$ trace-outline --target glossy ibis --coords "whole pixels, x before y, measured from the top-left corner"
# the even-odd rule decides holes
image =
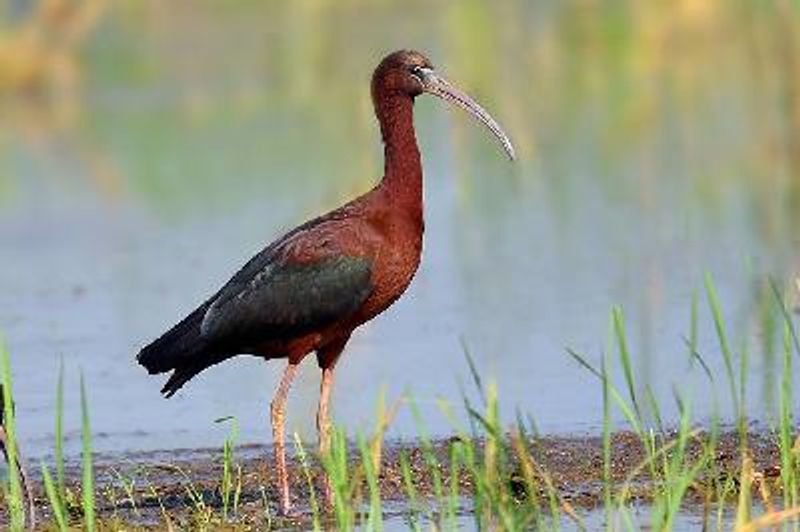
[[[413,98],[427,92],[470,112],[493,132],[512,161],[515,155],[509,138],[483,108],[440,76],[426,57],[415,51],[397,51],[384,58],[374,72],[371,85],[373,102],[385,149],[385,173],[380,183],[362,196],[289,232],[258,253],[211,298],[138,354],[138,360],[150,373],[173,372],[161,391],[169,397],[200,372],[237,354],[249,354],[268,359],[289,359],[271,406],[275,467],[280,488],[281,509],[285,514],[291,509],[284,446],[284,414],[287,395],[299,363],[311,352],[315,352],[322,374],[317,420],[320,452],[325,453],[329,444],[328,404],[335,365],[354,329],[381,313],[403,294],[418,268],[422,246],[423,220],[422,169],[413,123]]]

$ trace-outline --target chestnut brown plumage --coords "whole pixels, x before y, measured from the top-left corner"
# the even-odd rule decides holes
[[[423,222],[422,169],[413,124],[413,101],[416,96],[428,92],[473,113],[497,137],[511,160],[515,157],[512,145],[498,124],[476,103],[437,74],[428,59],[418,52],[403,50],[384,57],[372,76],[372,97],[385,148],[384,178],[370,191],[343,206],[302,225],[275,241],[250,260],[229,282],[191,314],[139,353],[138,360],[150,373],[173,372],[161,392],[170,397],[196,374],[237,354],[252,354],[266,359],[285,358],[289,360],[271,406],[275,462],[283,513],[289,512],[291,505],[285,461],[284,438],[284,412],[287,395],[298,365],[308,353],[315,352],[322,375],[317,423],[321,453],[327,451],[329,440],[328,402],[334,367],[353,330],[378,315],[403,294],[418,268],[422,246]]]

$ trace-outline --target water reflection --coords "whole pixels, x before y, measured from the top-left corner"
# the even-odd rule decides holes
[[[424,264],[407,298],[357,336],[343,361],[335,394],[335,417],[352,427],[371,420],[373,401],[384,384],[393,398],[410,387],[435,432],[449,430],[435,398],[458,402],[467,373],[460,342],[468,344],[486,378],[497,378],[504,404],[531,412],[545,431],[594,430],[599,419],[600,387],[563,352],[567,344],[597,359],[606,345],[608,309],[623,304],[642,386],[650,385],[669,410],[673,382],[693,388],[700,417],[710,415],[713,404],[704,374],[691,366],[682,337],[688,334],[691,302],[706,270],[713,272],[738,346],[750,345],[753,412],[767,420],[775,381],[775,340],[781,332],[764,278],[790,279],[797,269],[799,133],[796,15],[788,1],[757,7],[748,2],[679,2],[670,6],[620,1],[601,6],[586,2],[458,2],[432,6],[321,1],[241,4],[119,2],[82,28],[81,39],[54,49],[69,58],[72,86],[43,75],[38,85],[2,83],[0,141],[0,323],[14,355],[23,433],[36,453],[49,448],[57,359],[63,355],[72,384],[80,367],[87,375],[101,449],[212,445],[223,439],[212,419],[237,415],[245,439],[266,439],[266,403],[281,367],[243,358],[210,371],[169,403],[157,397],[158,383],[131,362],[136,349],[190,309],[265,243],[302,220],[366,189],[379,177],[383,162],[367,88],[372,67],[387,50],[410,45],[427,51],[439,68],[487,105],[513,136],[523,162],[510,167],[474,122],[430,99],[419,99],[417,117],[426,170],[427,233]],[[303,369],[289,423],[310,435],[318,375],[311,362]],[[715,372],[722,368],[710,318],[700,302],[699,347]],[[3,36],[19,35],[37,15],[20,7],[2,14]],[[394,436],[416,433],[406,411],[395,421]],[[0,80],[13,71],[2,59],[13,38],[0,40]],[[40,3],[47,9],[75,10],[67,0]],[[724,394],[715,401],[729,414]],[[67,406],[77,414],[76,393]]]

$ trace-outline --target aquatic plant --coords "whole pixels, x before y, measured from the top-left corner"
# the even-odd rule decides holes
[[[234,449],[238,436],[238,423],[235,418],[225,418],[227,419],[217,420],[218,422],[230,420],[231,424],[230,434],[225,438],[223,445],[223,474],[221,482],[221,492],[223,508],[223,520],[227,522],[229,510],[230,508],[235,516],[238,511],[238,507],[241,493],[242,477],[242,472],[241,465],[237,463],[234,458]]]
[[[96,529],[95,506],[95,495],[94,472],[91,438],[91,431],[89,417],[88,402],[83,374],[80,375],[80,385],[82,452],[82,487],[81,491],[82,497],[83,522],[84,526],[88,532],[92,532]]]
[[[41,469],[43,482],[55,523],[61,532],[68,530],[67,497],[64,474],[63,431],[63,417],[64,413],[63,400],[63,389],[64,367],[62,358],[59,369],[56,394],[55,429],[54,444],[55,450],[54,455],[56,474],[56,478],[54,482],[46,463],[41,463]]]
[[[3,490],[7,503],[10,516],[10,525],[12,529],[22,529],[25,524],[25,505],[23,493],[23,480],[21,474],[21,469],[16,466],[19,462],[17,440],[15,411],[13,405],[13,395],[10,362],[8,351],[0,337],[0,374],[2,378],[2,397],[3,427],[5,435],[4,447],[3,451],[8,465],[8,479],[3,485]]]

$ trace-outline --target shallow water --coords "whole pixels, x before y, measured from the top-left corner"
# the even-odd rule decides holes
[[[0,132],[0,325],[12,354],[23,447],[29,456],[48,453],[52,443],[53,407],[60,358],[65,364],[70,448],[79,434],[78,374],[85,376],[98,450],[125,451],[219,445],[229,428],[214,419],[236,416],[243,441],[267,441],[267,407],[283,366],[243,356],[204,373],[168,402],[157,394],[164,378],[148,376],[132,359],[137,351],[208,296],[262,246],[303,220],[369,188],[381,174],[381,152],[369,103],[368,76],[384,51],[411,44],[428,52],[444,72],[492,111],[516,142],[522,160],[512,166],[482,129],[462,113],[445,110],[440,101],[418,100],[417,123],[426,174],[426,231],[423,263],[410,290],[393,308],[356,333],[337,369],[333,411],[336,421],[353,430],[370,428],[381,389],[390,405],[408,390],[414,397],[430,432],[443,435],[454,430],[439,404],[440,397],[460,411],[462,389],[475,399],[463,346],[467,346],[485,382],[497,381],[504,416],[512,421],[515,408],[530,414],[544,433],[596,431],[601,421],[601,386],[564,351],[569,345],[596,362],[605,346],[611,305],[624,307],[638,381],[652,387],[666,417],[674,420],[673,384],[690,394],[697,417],[731,413],[719,350],[702,292],[704,271],[714,276],[735,346],[751,345],[749,400],[754,419],[770,421],[779,360],[763,348],[762,307],[772,308],[765,280],[769,274],[788,284],[797,267],[798,164],[791,139],[797,136],[790,90],[797,82],[768,51],[783,34],[766,30],[773,15],[720,5],[705,13],[679,11],[671,18],[654,8],[604,12],[576,3],[444,6],[428,14],[389,5],[368,10],[321,1],[313,7],[249,5],[228,8],[125,2],[108,9],[74,58],[75,86],[52,88],[52,97],[4,96]],[[290,398],[289,427],[311,438],[319,374],[309,358]],[[684,337],[689,334],[691,297],[700,295],[699,350],[717,378],[716,400],[703,371],[690,367]],[[419,432],[409,408],[403,407],[390,427],[390,437],[413,437]],[[727,32],[754,37],[730,45]],[[720,39],[695,47],[711,29]],[[668,47],[673,40],[687,44],[692,53]]]
[[[601,530],[606,528],[606,514],[601,510],[595,510],[584,513],[581,517],[582,521],[580,525],[567,517],[561,517],[559,524],[552,527],[567,531],[592,530]],[[703,525],[703,516],[694,514],[690,512],[685,512],[676,516],[673,524],[674,530],[701,530]],[[631,519],[634,528],[645,529],[650,525],[649,507],[639,507],[632,512]],[[383,521],[383,529],[389,531],[409,530],[409,520],[404,516],[390,516]],[[456,518],[457,530],[481,530],[472,515],[463,515]],[[733,519],[729,518],[725,522],[732,523]],[[622,526],[621,520],[615,526]]]

